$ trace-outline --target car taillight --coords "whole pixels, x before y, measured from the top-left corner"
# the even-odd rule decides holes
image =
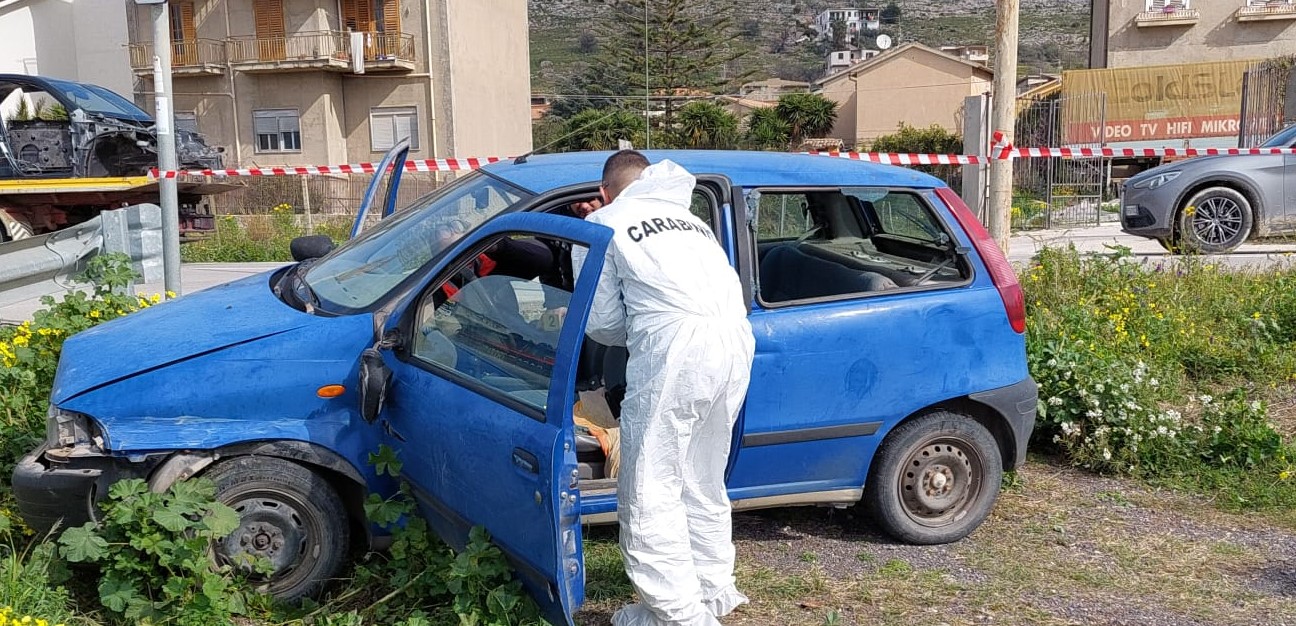
[[[1011,326],[1016,333],[1025,333],[1026,321],[1024,294],[1013,269],[1007,258],[989,234],[960,198],[951,188],[937,188],[936,193],[951,210],[960,225],[971,239],[975,248],[985,263],[1004,304]]]

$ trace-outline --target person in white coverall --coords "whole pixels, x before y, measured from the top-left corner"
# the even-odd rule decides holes
[[[628,575],[642,601],[619,610],[613,617],[613,626],[712,625],[748,600],[735,586],[731,510],[724,481],[733,427],[748,387],[755,344],[739,279],[709,227],[688,211],[696,178],[670,160],[653,165],[639,152],[625,150],[612,155],[605,165],[601,189],[603,203],[583,203],[586,220],[611,227],[615,232],[606,255],[586,333],[597,343],[628,347],[627,386],[621,410],[621,467],[617,486],[620,543]],[[578,272],[583,255],[576,251],[572,262]]]

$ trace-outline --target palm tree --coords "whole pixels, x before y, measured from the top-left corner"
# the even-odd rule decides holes
[[[790,125],[780,116],[775,108],[759,108],[752,110],[747,120],[747,142],[757,149],[772,150],[786,149],[790,134]]]
[[[715,102],[697,101],[683,106],[676,115],[676,124],[681,146],[691,148],[714,149],[727,149],[732,147],[738,135],[738,119]]]
[[[623,139],[639,144],[645,130],[645,121],[641,113],[620,109],[586,109],[576,114],[566,121],[566,130],[569,136],[562,142],[565,150],[611,150],[618,148],[618,141]]]
[[[836,103],[820,94],[799,93],[781,96],[775,110],[779,118],[786,122],[789,128],[789,143],[792,148],[799,146],[805,138],[822,137],[831,131],[837,120]]]

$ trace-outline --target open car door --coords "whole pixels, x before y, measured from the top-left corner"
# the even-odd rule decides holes
[[[570,615],[585,598],[577,466],[572,418],[579,352],[595,287],[612,230],[576,219],[542,214],[509,214],[490,220],[456,244],[439,268],[386,313],[379,311],[375,328],[383,339],[362,360],[362,385],[367,391],[366,419],[377,419],[403,460],[403,477],[408,481],[430,526],[455,549],[463,549],[473,526],[483,526],[506,555],[551,624],[572,624]],[[573,290],[482,270],[482,257],[506,239],[520,238],[563,241],[589,250]],[[554,314],[565,306],[565,320]]]
[[[367,188],[351,231],[349,238],[354,239],[363,229],[365,221],[371,211],[377,210],[381,217],[387,217],[394,209],[396,195],[410,148],[409,137],[398,141],[384,156],[375,172],[372,180]]]

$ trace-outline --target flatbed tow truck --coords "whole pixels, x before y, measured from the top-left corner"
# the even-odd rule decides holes
[[[58,230],[94,218],[100,211],[146,203],[159,204],[159,183],[148,175],[121,177],[22,179],[0,180],[0,244]],[[180,235],[183,241],[198,239],[214,229],[214,216],[208,199],[212,196],[239,188],[235,183],[209,182],[203,179],[189,180],[182,178],[178,183]]]

